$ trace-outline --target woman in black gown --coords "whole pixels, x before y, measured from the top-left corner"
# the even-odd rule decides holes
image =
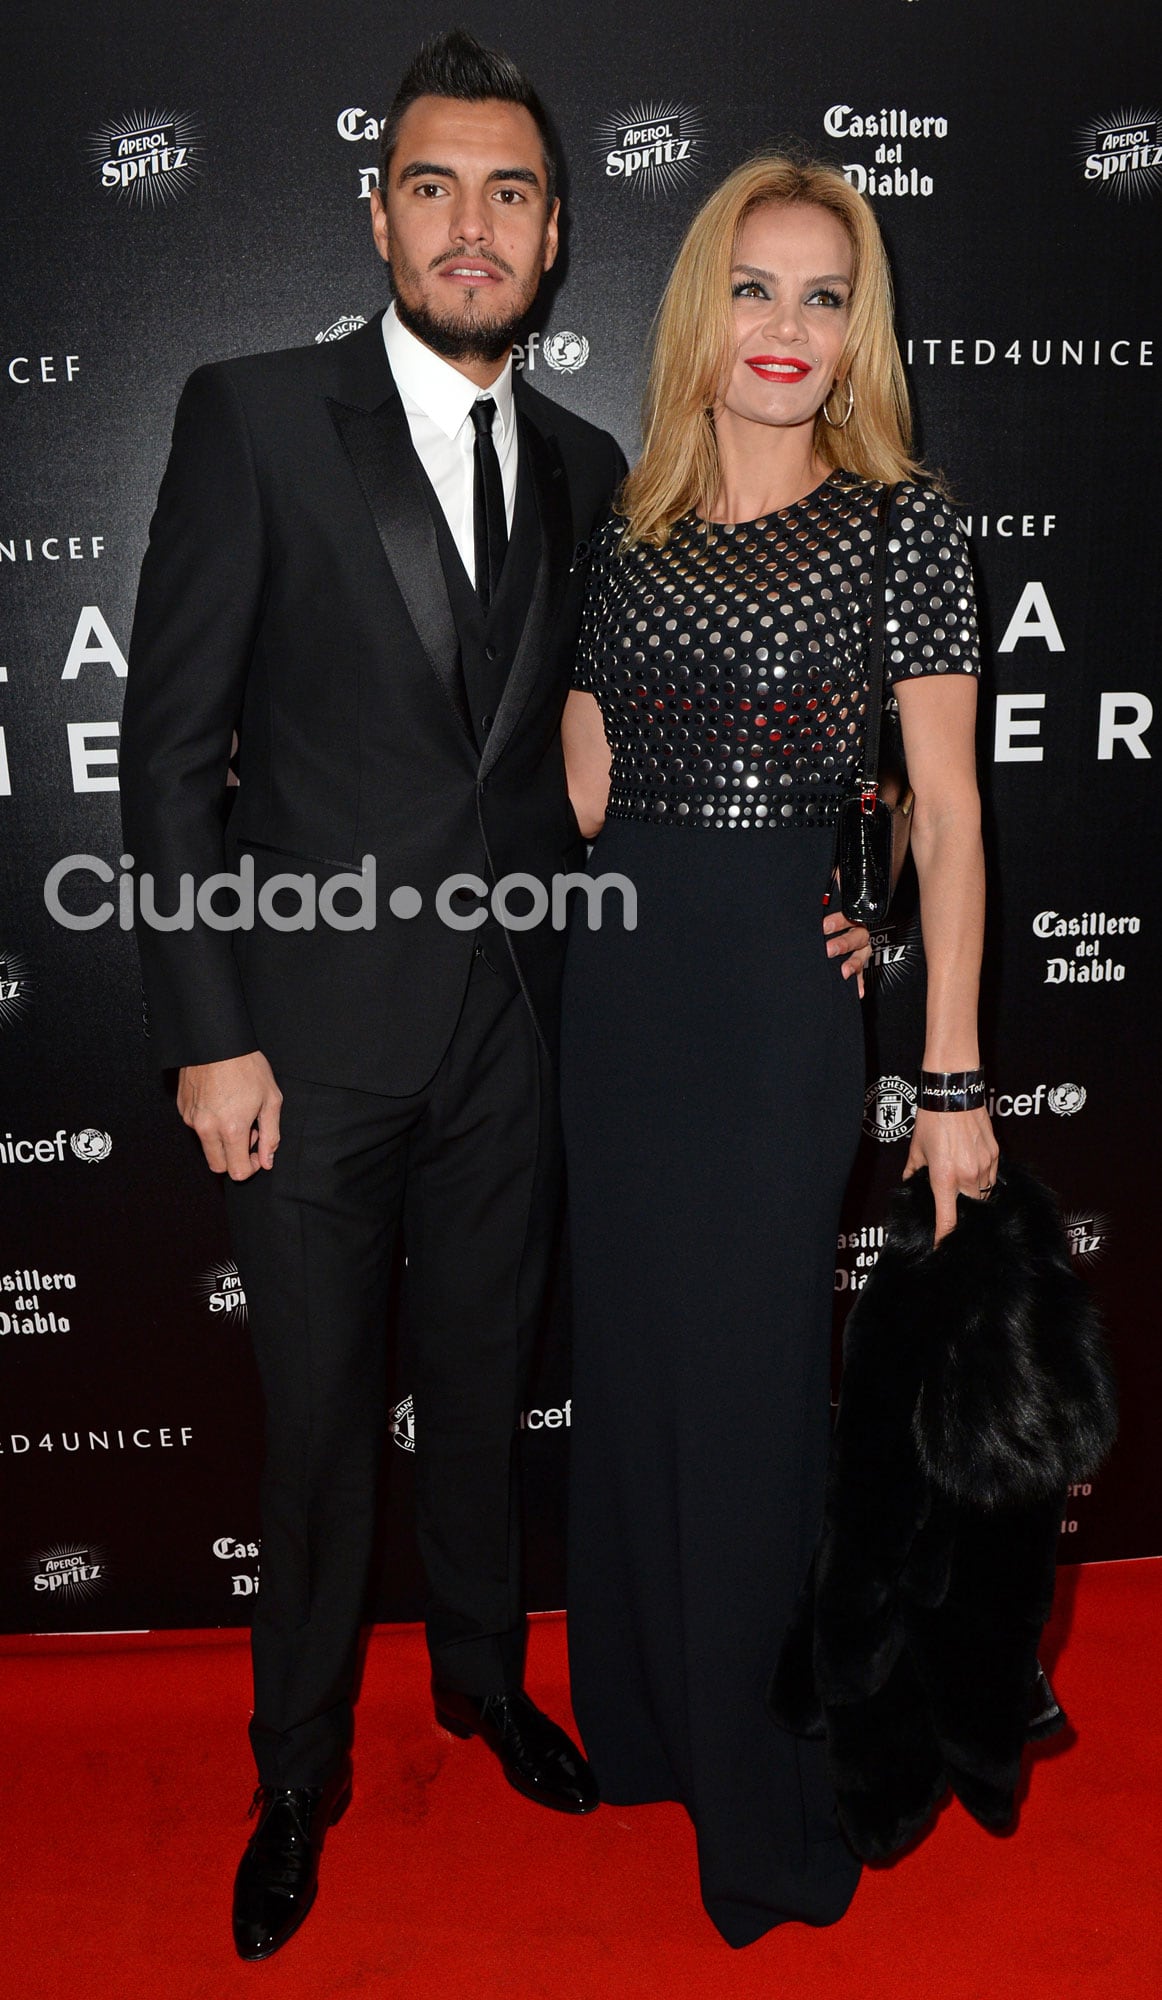
[[[900,480],[890,543],[887,672],[898,702],[909,768],[929,988],[925,1070],[973,1071],[984,890],[973,747],[978,654],[970,570],[954,513],[909,456],[906,393],[892,326],[889,277],[873,212],[837,173],[770,158],[748,163],[719,189],[690,227],[659,314],[641,459],[593,550],[579,671],[564,723],[571,795],[598,874],[623,873],[637,888],[637,926],[575,924],[567,963],[562,1071],[575,1301],[575,1362],[569,1592],[574,1708],[604,1796],[616,1804],[679,1799],[695,1821],[703,1903],[728,1943],[743,1946],[788,1917],[827,1925],[848,1907],[860,1869],[838,1832],[820,1745],[793,1740],[768,1719],[763,1695],[819,1526],[828,1438],[831,1305],[837,1220],[860,1129],[864,1065],[856,964],[819,931],[839,800],[856,776],[864,724],[872,539],[883,482]],[[940,1234],[954,1223],[956,1195],[989,1189],[997,1152],[985,1111],[920,1111],[906,1171],[930,1167]]]

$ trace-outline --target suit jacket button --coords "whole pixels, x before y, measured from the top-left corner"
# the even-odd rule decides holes
[[[498,656],[498,648],[490,643],[485,646],[485,656],[489,662],[494,662]]]
[[[494,717],[490,714],[485,714],[482,718],[482,731],[487,734],[493,725]]]

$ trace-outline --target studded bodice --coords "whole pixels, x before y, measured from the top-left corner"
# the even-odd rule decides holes
[[[706,526],[691,513],[677,522],[664,549],[642,545],[620,550],[622,521],[611,517],[593,545],[575,685],[597,697],[613,755],[608,817],[719,827],[815,824],[831,819],[859,773],[866,711],[866,665],[875,520],[881,485],[837,470],[802,501],[751,523]],[[949,503],[929,487],[908,484],[893,509],[887,576],[885,682],[936,674],[980,672],[972,578],[964,539]]]

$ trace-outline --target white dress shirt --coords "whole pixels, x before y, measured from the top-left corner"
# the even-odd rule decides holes
[[[497,378],[487,389],[479,389],[470,379],[419,340],[399,321],[393,302],[383,314],[383,334],[389,364],[405,410],[413,444],[438,497],[469,579],[475,583],[474,515],[474,430],[469,413],[474,401],[489,395],[497,405],[491,432],[500,464],[508,528],[511,533],[517,479],[518,439],[513,394],[511,353]]]

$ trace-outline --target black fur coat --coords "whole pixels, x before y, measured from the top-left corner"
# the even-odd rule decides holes
[[[883,1251],[844,1328],[844,1375],[829,1465],[824,1522],[809,1575],[781,1651],[768,1698],[776,1720],[796,1734],[825,1738],[841,1826],[854,1851],[867,1860],[887,1859],[921,1830],[949,1786],[982,1826],[999,1831],[1011,1822],[1023,1745],[1062,1727],[1065,1719],[1036,1660],[1052,1599],[1059,1528],[1067,1485],[1091,1475],[1111,1446],[1116,1422],[1113,1379],[1097,1314],[1075,1269],[1052,1195],[1030,1173],[1002,1160],[994,1195],[984,1203],[959,1198],[957,1227],[933,1250],[934,1205],[926,1171],[913,1176],[895,1194]]]

